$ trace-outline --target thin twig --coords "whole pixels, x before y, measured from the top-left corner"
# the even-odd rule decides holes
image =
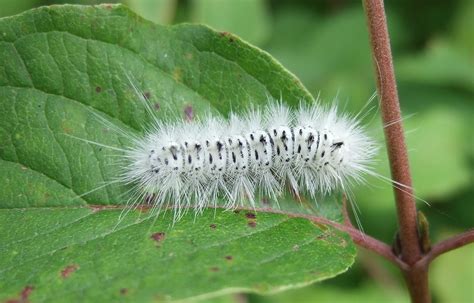
[[[351,237],[354,242],[359,246],[376,253],[388,260],[398,267],[404,270],[408,270],[408,265],[395,255],[390,247],[386,244],[374,238],[355,228],[352,223],[350,217],[347,206],[347,199],[346,195],[342,195],[342,206],[343,224],[341,224],[324,219],[318,218],[318,221],[324,222],[326,224],[333,226],[338,229],[347,232]]]
[[[474,242],[474,228],[467,231],[442,241],[434,245],[430,251],[419,261],[417,262],[417,266],[428,266],[430,262],[440,255],[447,252]]]
[[[379,240],[370,236],[365,234],[351,225],[341,224],[322,217],[317,217],[312,215],[293,213],[288,213],[280,210],[270,209],[258,209],[257,207],[256,211],[259,211],[273,213],[285,214],[291,217],[305,218],[314,222],[322,224],[329,225],[341,231],[348,233],[351,237],[354,242],[359,246],[369,250],[378,254],[386,259],[395,265],[403,270],[408,270],[409,266],[395,255],[394,255],[390,246]],[[248,210],[255,210],[252,208],[248,208]]]
[[[404,136],[399,102],[386,19],[383,0],[363,0],[366,13],[377,80],[377,87],[380,98],[380,107],[384,125],[397,121],[389,127],[384,128],[386,142],[391,171],[392,179],[399,184],[405,185],[402,191],[398,186],[394,186],[395,199],[396,203],[401,247],[401,257],[410,267],[422,258],[422,253],[419,242],[417,223],[417,212],[414,197],[411,189],[412,185],[406,146]],[[429,289],[427,268],[419,268],[415,270],[411,268],[404,271],[406,282],[413,302],[431,302]]]
[[[393,180],[404,185],[403,191],[394,187],[396,198],[403,258],[409,264],[413,264],[421,258],[421,252],[418,243],[416,212],[416,207],[413,195],[410,189],[412,185],[404,136],[396,83],[395,78],[389,39],[383,3],[383,0],[364,0],[367,15],[373,53],[376,66],[378,93],[379,91],[381,101],[380,106],[384,124],[392,123],[390,121],[400,121],[397,123],[393,123],[391,127],[384,129]]]
[[[313,217],[312,221],[332,226],[339,230],[343,231],[349,234],[354,242],[359,246],[369,250],[378,254],[386,259],[395,265],[403,270],[407,270],[409,269],[408,265],[396,256],[393,253],[390,246],[386,244],[379,240],[367,235],[353,227],[334,222],[323,218],[317,217]]]

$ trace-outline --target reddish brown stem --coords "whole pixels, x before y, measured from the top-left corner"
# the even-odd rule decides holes
[[[398,267],[404,270],[408,270],[409,268],[407,264],[400,259],[395,256],[392,251],[390,246],[372,237],[367,235],[362,232],[351,226],[341,224],[317,217],[311,219],[315,222],[326,224],[334,227],[349,234],[354,242],[359,246],[376,253],[388,260]]]
[[[347,199],[345,195],[343,195],[342,200],[342,204],[343,224],[336,223],[334,222],[319,218],[317,218],[317,221],[322,221],[326,224],[331,225],[339,229],[348,233],[351,237],[354,242],[359,246],[376,253],[380,255],[400,268],[406,270],[409,268],[406,263],[405,263],[395,255],[393,254],[392,250],[389,246],[382,242],[376,239],[369,236],[355,228],[352,224],[348,210],[347,205]],[[314,218],[313,221],[316,221]]]
[[[402,184],[402,189],[398,186],[394,186],[395,199],[397,210],[402,260],[409,265],[410,269],[404,271],[406,281],[413,302],[430,302],[427,268],[412,270],[412,265],[422,258],[422,254],[419,243],[417,224],[417,213],[415,201],[411,190],[412,185],[402,123],[400,108],[391,51],[383,0],[363,0],[365,8],[377,78],[377,87],[380,98],[380,108],[384,125],[391,125],[384,128],[392,179],[398,184]]]
[[[381,99],[381,111],[384,124],[392,124],[384,129],[393,180],[404,185],[403,190],[394,188],[396,198],[403,258],[408,264],[413,264],[421,258],[421,252],[418,244],[417,225],[417,215],[415,203],[411,190],[411,180],[405,143],[397,91],[387,28],[383,4],[382,0],[365,0],[367,15],[368,19],[374,59],[376,66],[378,91]],[[394,124],[393,121],[401,121]]]
[[[440,255],[447,252],[463,246],[474,242],[474,229],[470,229],[470,230],[447,239],[440,242],[433,246],[431,250],[417,263],[417,266],[428,266],[430,262]]]
[[[332,226],[339,230],[343,231],[349,234],[354,242],[359,246],[376,253],[383,257],[395,265],[403,270],[409,270],[409,266],[395,255],[394,255],[390,246],[370,236],[365,234],[352,226],[351,224],[341,224],[321,217],[317,217],[312,215],[300,214],[296,214],[288,213],[283,211],[271,209],[254,209],[250,208],[247,210],[254,210],[273,213],[278,213],[285,214],[291,217],[305,218],[314,222],[318,223]]]

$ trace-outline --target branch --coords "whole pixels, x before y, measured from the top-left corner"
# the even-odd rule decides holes
[[[393,253],[390,246],[386,244],[379,240],[365,234],[351,225],[347,225],[338,223],[324,218],[310,215],[302,214],[294,214],[272,209],[257,209],[255,210],[260,211],[285,214],[291,217],[305,218],[317,223],[329,225],[341,231],[348,233],[356,244],[362,247],[380,255],[395,265],[403,270],[408,270],[409,266],[395,255]]]
[[[418,244],[417,225],[417,215],[415,202],[411,189],[412,185],[405,142],[397,90],[387,27],[383,3],[383,0],[364,0],[371,40],[371,45],[376,66],[377,82],[377,87],[381,101],[380,105],[381,109],[383,123],[390,126],[384,128],[388,155],[390,160],[391,172],[393,180],[399,184],[403,184],[402,190],[394,188],[397,208],[403,259],[409,264],[413,264],[421,258],[421,251]]]
[[[397,210],[402,260],[411,267],[404,271],[406,282],[413,302],[431,302],[428,281],[428,268],[412,268],[414,264],[422,258],[422,254],[419,243],[416,204],[411,190],[412,184],[405,142],[398,96],[386,19],[383,0],[363,0],[370,35],[370,39],[377,79],[377,87],[380,98],[380,105],[383,123],[390,126],[384,128],[386,142],[392,178],[396,184],[402,184],[403,188],[394,186],[395,199]]]
[[[396,256],[393,253],[390,246],[372,237],[365,234],[354,227],[341,224],[322,218],[318,217],[314,217],[310,220],[320,223],[332,226],[339,230],[343,231],[349,234],[354,242],[359,246],[376,253],[383,257],[395,265],[403,270],[407,270],[409,269],[408,265]]]
[[[331,221],[319,218],[316,220],[321,221],[325,221],[324,223],[332,226],[340,230],[347,232],[351,237],[356,244],[366,249],[376,253],[380,255],[398,267],[404,270],[408,270],[409,266],[394,254],[391,248],[386,244],[374,238],[367,235],[354,227],[351,221],[349,213],[347,207],[347,198],[345,194],[343,194],[342,199],[342,204],[343,224],[336,223]]]
[[[469,244],[474,242],[474,229],[470,229],[470,230],[454,236],[438,243],[417,263],[417,266],[428,266],[430,262],[440,255],[447,252]]]

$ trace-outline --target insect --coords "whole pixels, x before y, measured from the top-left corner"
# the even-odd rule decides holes
[[[364,174],[371,172],[370,167],[377,150],[376,145],[356,117],[338,113],[337,106],[327,107],[316,104],[301,103],[298,108],[292,109],[280,101],[270,100],[264,108],[253,108],[242,114],[231,113],[229,118],[209,115],[201,119],[164,122],[157,118],[148,101],[129,78],[130,82],[149,114],[153,116],[153,123],[143,136],[129,135],[123,130],[118,130],[119,134],[130,137],[132,143],[126,149],[120,149],[123,161],[119,181],[131,185],[133,194],[129,201],[133,205],[145,200],[158,210],[171,207],[175,210],[175,217],[179,218],[182,209],[194,209],[198,212],[210,206],[216,206],[218,201],[224,201],[224,208],[231,209],[248,203],[254,207],[256,194],[262,194],[277,200],[288,188],[297,196],[303,193],[313,197],[330,194],[337,190],[345,191],[354,183],[362,183]],[[111,124],[98,116],[107,125]]]

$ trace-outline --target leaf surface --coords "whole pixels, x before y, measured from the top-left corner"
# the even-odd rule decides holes
[[[347,270],[354,260],[355,248],[348,236],[330,227],[295,217],[301,212],[336,220],[340,218],[340,205],[333,201],[301,202],[312,206],[313,210],[303,207],[289,196],[278,201],[284,211],[278,213],[270,209],[266,198],[261,201],[262,210],[256,214],[243,210],[239,213],[209,209],[199,216],[189,212],[174,226],[171,213],[149,218],[146,209],[130,211],[119,224],[118,218],[127,200],[128,186],[112,182],[119,172],[114,151],[105,146],[123,147],[131,142],[117,131],[118,127],[140,137],[150,119],[127,79],[128,72],[152,105],[158,117],[166,121],[182,117],[195,118],[210,112],[219,115],[266,103],[269,97],[280,98],[294,106],[301,100],[314,100],[299,81],[267,54],[229,33],[219,33],[200,25],[159,26],[144,20],[121,5],[79,6],[64,5],[35,9],[16,16],[0,19],[0,222],[0,300],[28,299],[32,302],[109,301],[126,300],[143,302],[207,297],[237,291],[268,293],[329,278]],[[83,138],[103,145],[90,144],[72,137]]]

